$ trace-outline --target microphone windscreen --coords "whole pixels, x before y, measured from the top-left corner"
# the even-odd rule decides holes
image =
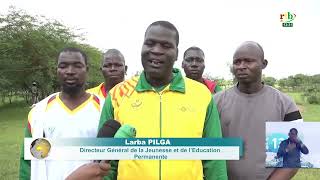
[[[104,123],[102,128],[99,131],[97,137],[114,137],[114,136],[118,130],[121,126],[121,125],[118,121],[110,119],[111,120],[108,120]]]
[[[127,124],[126,124],[122,126],[121,126],[114,136],[114,138],[135,138],[136,136],[136,129],[133,127]]]

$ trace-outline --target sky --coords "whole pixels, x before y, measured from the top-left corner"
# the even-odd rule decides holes
[[[214,77],[232,78],[229,68],[235,50],[243,41],[255,41],[261,44],[265,52],[265,58],[270,62],[263,72],[266,76],[272,76],[278,79],[301,73],[309,75],[320,74],[318,66],[320,58],[316,55],[320,50],[319,44],[320,40],[320,1],[314,0],[240,0],[226,0],[222,1],[208,0],[163,0],[159,1],[153,0],[95,0],[53,0],[0,0],[0,14],[6,14],[10,5],[23,10],[32,15],[42,15],[59,21],[69,27],[80,29],[77,33],[85,33],[85,42],[104,51],[111,48],[119,49],[124,54],[128,67],[128,76],[142,70],[141,59],[141,49],[146,28],[154,21],[163,20],[169,21],[177,27],[180,36],[179,55],[175,67],[180,68],[184,52],[188,47],[197,46],[204,50],[206,67],[205,72]],[[280,14],[288,12],[293,13],[297,16],[292,22],[294,27],[282,27],[280,20]]]

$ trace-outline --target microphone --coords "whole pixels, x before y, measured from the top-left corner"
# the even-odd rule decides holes
[[[102,127],[98,132],[97,138],[108,138],[112,137],[117,138],[132,138],[136,137],[136,129],[133,127],[127,124],[122,126],[121,125],[118,121],[111,119],[104,123]],[[101,160],[94,160],[94,162],[98,162],[97,163],[101,162]],[[111,161],[107,160],[103,160],[107,163],[108,163]]]
[[[136,129],[133,127],[127,124],[126,124],[122,126],[121,126],[116,133],[115,132],[114,138],[135,138],[136,136]]]
[[[97,138],[102,137],[108,138],[109,137],[114,137],[114,136],[118,130],[121,126],[121,125],[118,121],[111,119],[107,121],[103,124],[103,126],[98,132]]]
[[[109,138],[114,137],[114,136],[118,130],[121,126],[121,125],[118,121],[111,119],[109,120],[107,120],[103,125],[98,132],[97,137],[100,138]],[[95,163],[99,163],[102,161],[100,160],[94,160]],[[109,163],[109,160],[105,160],[106,163]]]
[[[126,124],[122,126],[121,125],[118,121],[111,119],[104,123],[102,128],[99,131],[97,137],[106,138],[110,137],[119,138],[135,138],[136,136],[136,129],[130,125]]]

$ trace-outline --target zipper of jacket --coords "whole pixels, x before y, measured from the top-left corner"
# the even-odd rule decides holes
[[[162,136],[162,93],[158,93],[160,97],[160,139]],[[161,160],[159,160],[159,180],[163,179],[162,178],[161,174],[162,168]]]

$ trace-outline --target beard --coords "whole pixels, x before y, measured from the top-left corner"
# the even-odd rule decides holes
[[[82,89],[83,85],[84,84],[78,84],[71,86],[67,84],[62,84],[62,91],[71,96],[78,94]]]

